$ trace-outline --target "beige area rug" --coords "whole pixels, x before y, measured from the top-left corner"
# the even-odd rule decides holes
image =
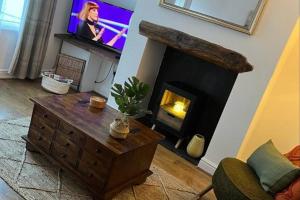
[[[20,137],[27,134],[30,121],[30,118],[22,118],[16,120],[0,121],[0,177],[12,187],[18,193],[27,200],[90,200],[92,199],[89,193],[85,188],[78,180],[70,174],[66,173],[48,161],[41,155],[37,153],[32,153],[25,150],[25,143]],[[128,188],[123,191],[114,198],[116,200],[188,200],[196,198],[196,191],[184,185],[177,179],[153,164],[151,170],[155,173],[149,177],[145,183],[141,185]]]

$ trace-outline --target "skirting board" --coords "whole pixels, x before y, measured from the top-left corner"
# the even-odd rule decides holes
[[[13,79],[14,77],[10,75],[9,75],[7,71],[1,71],[0,69],[0,79]],[[53,72],[55,71],[52,69],[42,69],[41,73],[44,72],[54,71]],[[42,77],[41,75],[40,77]]]
[[[212,175],[213,175],[217,167],[217,165],[204,157],[200,160],[198,167],[205,171],[206,172]]]
[[[11,79],[14,77],[10,75],[9,75],[7,71],[0,71],[0,79]]]

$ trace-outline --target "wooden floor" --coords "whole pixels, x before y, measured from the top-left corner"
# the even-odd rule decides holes
[[[14,119],[31,115],[32,111],[33,105],[29,100],[30,97],[39,96],[44,96],[49,94],[41,89],[39,81],[33,81],[25,80],[27,81],[17,80],[0,80],[0,120]],[[210,176],[203,172],[198,168],[170,151],[161,146],[159,146],[156,152],[153,162],[158,166],[174,176],[189,186],[195,189],[200,191],[210,184],[211,178]],[[23,199],[15,192],[0,178],[0,200],[12,200]],[[216,199],[212,191],[206,195],[201,199],[206,200],[212,200]]]

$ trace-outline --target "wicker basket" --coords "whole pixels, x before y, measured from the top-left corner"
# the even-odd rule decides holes
[[[85,67],[86,61],[81,59],[76,58],[65,54],[59,54],[57,58],[56,65],[55,64],[56,71],[55,69],[55,74],[60,75],[66,78],[70,79],[74,80],[73,81],[72,85],[76,87],[77,90],[79,90],[80,85],[82,77]]]
[[[46,73],[42,73],[42,82],[41,84],[44,89],[50,92],[57,94],[64,94],[68,93],[70,86],[70,85],[73,81],[74,80],[66,79],[60,79],[62,78],[58,75]],[[57,79],[59,80],[56,80]]]

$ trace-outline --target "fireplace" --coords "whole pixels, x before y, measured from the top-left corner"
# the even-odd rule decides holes
[[[186,147],[191,138],[196,134],[202,134],[205,138],[205,145],[204,152],[205,152],[213,135],[222,113],[238,74],[224,69],[212,63],[196,57],[171,47],[167,47],[163,59],[155,84],[148,107],[153,113],[153,115],[144,120],[150,125],[154,124],[156,130],[166,136],[166,140],[162,142],[162,145],[190,161],[197,164],[201,158],[193,159],[186,154]]]
[[[162,86],[161,91],[158,98],[158,104],[154,106],[153,119],[154,117],[154,125],[164,129],[178,138],[178,140],[175,146],[177,150],[184,139],[189,137],[191,133],[196,131],[195,126],[197,116],[201,115],[201,105],[206,99],[206,94],[192,87],[187,85],[182,82],[177,82],[164,82]]]
[[[202,134],[205,138],[205,142],[204,155],[216,128],[237,77],[239,73],[251,71],[254,68],[248,62],[246,58],[238,53],[220,46],[173,29],[142,21],[140,24],[140,34],[145,36],[152,40],[159,42],[167,46],[155,83],[149,104],[148,109],[154,111],[152,116],[140,120],[148,125],[155,124],[155,129],[166,135],[166,140],[161,144],[164,146],[197,165],[201,158],[193,159],[187,156],[186,151],[186,147],[191,137],[196,134]],[[182,145],[178,145],[183,141]]]

